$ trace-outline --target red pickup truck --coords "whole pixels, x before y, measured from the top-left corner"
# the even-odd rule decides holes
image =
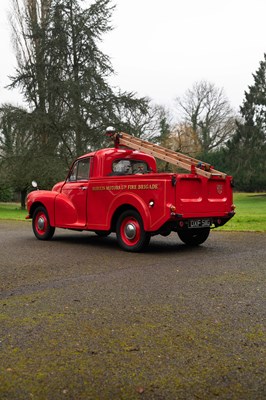
[[[55,185],[51,191],[41,190],[32,191],[27,197],[28,219],[32,217],[32,225],[35,236],[42,241],[51,239],[56,228],[93,231],[100,236],[106,236],[115,231],[121,249],[136,252],[142,250],[149,243],[151,236],[159,234],[167,236],[174,230],[182,241],[189,245],[199,245],[207,239],[211,228],[224,225],[235,214],[232,196],[232,177],[216,171],[210,166],[184,156],[176,161],[177,165],[184,167],[185,163],[189,163],[191,170],[187,173],[158,173],[154,154],[168,162],[176,153],[125,134],[116,134],[114,148],[103,149],[86,154],[74,161],[65,180]]]

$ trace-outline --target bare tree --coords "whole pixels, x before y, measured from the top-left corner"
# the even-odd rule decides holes
[[[143,106],[136,108],[134,98],[124,101],[123,95],[119,97],[122,101],[117,101],[115,105],[117,118],[114,122],[117,129],[122,131],[129,132],[137,137],[164,145],[167,136],[170,132],[171,116],[169,111],[164,106],[152,103],[152,101],[148,98],[141,98]]]
[[[229,139],[234,132],[236,127],[235,122],[236,117],[235,113],[231,107],[227,98],[224,93],[223,89],[219,89],[212,84],[206,81],[195,82],[192,88],[187,91],[182,98],[176,98],[180,121],[179,123],[191,127],[197,138],[203,153],[207,152],[220,147]]]
[[[173,150],[187,154],[194,157],[201,152],[201,146],[198,137],[195,132],[190,125],[186,124],[179,124],[175,125],[169,136],[167,143],[167,147],[171,148]]]

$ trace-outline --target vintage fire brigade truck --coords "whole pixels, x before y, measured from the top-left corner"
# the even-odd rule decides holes
[[[107,134],[114,139],[115,146],[85,154],[73,162],[65,181],[56,184],[51,191],[41,190],[32,191],[27,198],[28,219],[32,219],[33,232],[39,240],[50,240],[56,228],[93,231],[100,236],[106,236],[115,231],[120,247],[127,251],[137,252],[147,246],[151,237],[158,234],[166,236],[175,231],[183,243],[194,246],[201,244],[208,238],[210,229],[224,225],[235,214],[232,195],[232,177],[216,170],[210,165],[190,157],[134,137],[125,133],[118,133],[112,128],[108,128]],[[172,173],[158,173],[155,158],[163,160],[187,171]]]

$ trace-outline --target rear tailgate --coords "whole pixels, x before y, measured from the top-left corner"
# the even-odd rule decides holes
[[[200,176],[191,175],[177,175],[176,188],[176,209],[177,213],[182,214],[183,218],[218,217],[227,216],[232,210],[232,192],[231,177],[227,177],[224,179],[217,177],[208,178]]]

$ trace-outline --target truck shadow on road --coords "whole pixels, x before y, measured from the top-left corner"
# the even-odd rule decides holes
[[[60,243],[60,247],[63,244],[70,245],[89,246],[88,249],[92,250],[99,249],[102,251],[124,252],[125,254],[137,254],[135,253],[125,252],[120,248],[117,242],[115,234],[112,234],[107,237],[100,237],[92,233],[85,234],[83,233],[75,233],[71,234],[57,234],[51,241],[55,243]],[[143,254],[182,253],[186,252],[193,253],[201,252],[206,250],[206,245],[197,246],[195,247],[186,245],[179,241],[176,235],[172,234],[169,238],[157,236],[151,239],[149,246],[144,249],[141,253]]]

